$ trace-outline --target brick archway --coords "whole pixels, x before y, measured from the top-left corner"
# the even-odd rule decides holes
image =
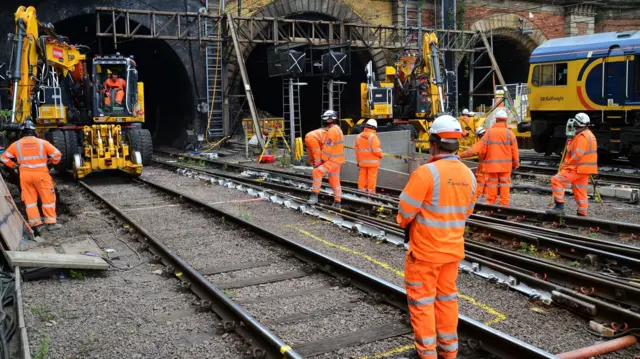
[[[367,23],[347,5],[342,2],[335,0],[278,0],[272,2],[256,11],[252,16],[257,18],[262,17],[276,17],[283,18],[294,15],[309,13],[325,15],[339,21],[354,23]],[[385,51],[379,49],[375,50],[373,49],[369,50],[373,63],[374,69],[379,79],[384,78],[387,59]],[[237,70],[234,64],[228,64],[229,74],[233,74],[229,83],[231,91],[238,89],[241,80]],[[242,56],[246,61],[256,45],[254,44],[242,45]]]
[[[475,22],[470,29],[476,31],[480,30],[488,34],[498,35],[508,37],[518,41],[531,53],[538,46],[545,42],[547,38],[541,29],[527,19],[516,14],[509,14],[505,13],[492,15],[482,20]],[[525,35],[520,31],[521,27],[533,31]]]

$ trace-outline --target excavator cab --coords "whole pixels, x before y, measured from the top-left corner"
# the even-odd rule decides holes
[[[132,57],[125,57],[118,54],[110,56],[102,56],[94,58],[92,75],[93,93],[94,121],[102,123],[138,123],[144,121],[142,103],[142,83],[138,83],[138,73],[135,62]]]

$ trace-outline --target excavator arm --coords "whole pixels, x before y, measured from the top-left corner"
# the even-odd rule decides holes
[[[443,112],[445,107],[444,108],[443,92],[442,88],[444,83],[440,68],[440,63],[438,55],[438,40],[435,33],[426,33],[423,35],[422,48],[422,63],[424,67],[424,73],[428,74],[430,79],[428,84],[429,88],[428,94],[431,100],[431,114],[434,118],[438,114]]]

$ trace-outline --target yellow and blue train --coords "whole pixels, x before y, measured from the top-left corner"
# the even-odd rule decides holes
[[[565,130],[566,121],[580,111],[590,115],[593,131],[597,138],[600,157],[607,158],[628,157],[634,165],[640,166],[640,31],[625,31],[579,36],[549,40],[535,49],[531,55],[528,85],[530,90],[528,99],[531,122],[531,135],[535,151],[541,153],[561,153],[566,139]]]

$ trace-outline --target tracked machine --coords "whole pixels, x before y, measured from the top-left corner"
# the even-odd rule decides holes
[[[35,8],[20,6],[15,14],[15,29],[10,65],[10,90],[13,101],[11,119],[0,125],[5,134],[10,134],[18,130],[21,123],[31,118],[36,124],[39,135],[48,140],[62,152],[62,160],[56,167],[57,171],[71,170],[76,178],[80,179],[95,171],[110,170],[121,170],[135,176],[140,176],[143,166],[151,162],[152,144],[150,131],[140,128],[144,122],[144,86],[139,80],[134,58],[117,54],[109,56],[97,56],[90,60],[87,56],[89,48],[82,45],[71,45],[68,38],[57,34],[51,24],[39,23]],[[115,73],[125,81],[120,89],[107,88],[103,85],[109,76]]]

